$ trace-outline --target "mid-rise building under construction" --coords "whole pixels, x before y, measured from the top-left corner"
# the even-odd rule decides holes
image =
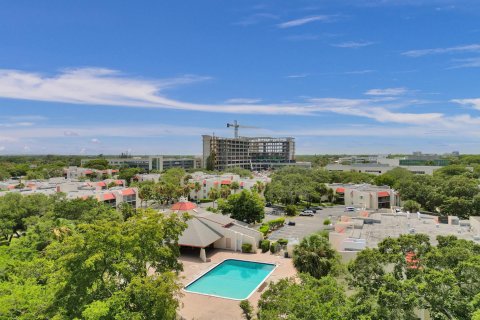
[[[248,137],[226,138],[218,137],[210,135],[203,135],[203,161],[207,168],[217,170],[223,171],[233,167],[239,167],[252,170],[260,170],[289,165],[307,165],[307,163],[296,163],[295,158],[295,143],[294,138],[290,137],[283,138],[263,137]]]

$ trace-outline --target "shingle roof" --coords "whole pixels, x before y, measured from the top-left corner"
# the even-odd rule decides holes
[[[186,246],[199,247],[203,248],[220,239],[223,237],[222,235],[211,228],[195,217],[187,221],[188,226],[179,239],[179,245]]]

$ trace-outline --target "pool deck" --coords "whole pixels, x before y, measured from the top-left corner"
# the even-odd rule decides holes
[[[273,255],[268,252],[264,253],[246,254],[224,250],[216,250],[207,257],[211,259],[211,262],[204,263],[198,258],[187,256],[182,256],[179,260],[184,264],[184,270],[181,274],[181,281],[184,286],[194,280],[214,265],[219,263],[226,259],[236,259],[249,261],[253,261],[278,264],[278,266],[265,282],[276,281],[282,278],[295,276],[296,272],[291,259],[280,256]],[[183,295],[180,300],[180,306],[179,314],[183,319],[190,320],[205,320],[209,319],[214,320],[222,320],[226,319],[237,320],[244,319],[239,305],[239,301],[209,296],[187,292],[182,290]],[[261,294],[265,289],[262,292],[256,291],[248,299],[255,308]],[[265,287],[261,285],[260,290]]]

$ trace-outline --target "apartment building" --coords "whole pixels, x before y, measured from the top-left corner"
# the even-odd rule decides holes
[[[239,190],[232,190],[232,193],[236,192],[240,192],[242,190],[251,190],[259,181],[264,185],[270,182],[272,180],[266,176],[258,175],[253,178],[243,178],[238,175],[226,173],[227,174],[218,175],[206,174],[202,172],[196,172],[192,174],[192,177],[189,181],[190,184],[195,185],[195,183],[200,184],[201,189],[197,192],[194,188],[190,192],[190,199],[198,200],[203,199],[209,199],[209,193],[212,188],[219,188],[219,189],[223,186],[231,186],[233,182],[237,182],[239,186]]]
[[[225,138],[208,135],[203,135],[203,161],[206,167],[210,166],[214,170],[224,171],[234,167],[239,167],[252,170],[262,170],[284,166],[294,165],[310,167],[311,163],[299,163],[295,161],[295,143],[294,138],[290,137],[283,138],[261,137],[249,137]]]
[[[395,206],[400,206],[400,196],[396,191],[387,186],[376,186],[368,184],[330,184],[326,186],[333,190],[337,197],[338,201],[348,206],[372,210],[388,208]]]
[[[53,195],[57,193],[64,193],[68,199],[75,199],[77,198],[86,199],[90,197],[116,208],[122,203],[127,203],[136,209],[140,202],[138,198],[138,189],[126,187],[125,181],[116,179],[108,179],[101,181],[81,181],[63,178],[52,178],[48,180],[41,180],[9,181],[5,184],[7,188],[0,188],[0,197],[9,192],[17,192],[23,195],[27,195],[40,193],[47,195]]]

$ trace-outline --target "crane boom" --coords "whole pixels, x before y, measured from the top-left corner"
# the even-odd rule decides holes
[[[239,137],[238,129],[241,128],[259,128],[254,126],[249,126],[239,125],[237,121],[235,119],[233,123],[227,123],[227,128],[232,127],[234,128],[234,137],[237,138]]]

